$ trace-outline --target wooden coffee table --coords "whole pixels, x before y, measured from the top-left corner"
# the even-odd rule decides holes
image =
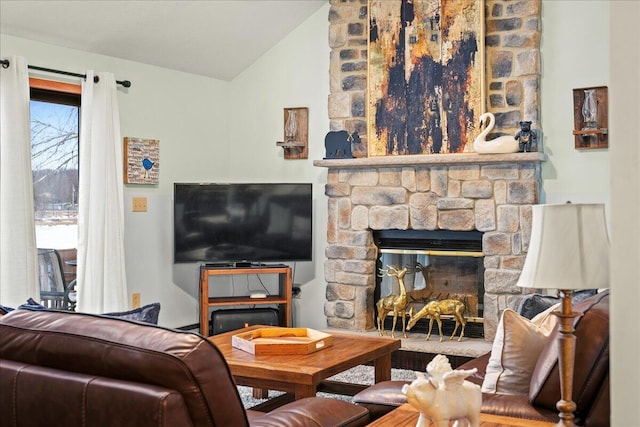
[[[415,427],[418,419],[419,413],[414,407],[406,403],[370,424],[367,427],[386,427],[390,426],[399,427]],[[536,421],[511,417],[486,414],[481,414],[481,418],[480,427],[549,427],[556,425],[550,422]]]
[[[372,362],[375,368],[375,383],[391,379],[391,353],[401,348],[401,340],[383,337],[368,337],[331,333],[333,337],[333,345],[310,354],[296,355],[257,355],[232,347],[231,338],[235,334],[269,326],[254,325],[246,328],[208,337],[220,350],[224,356],[237,384],[262,389],[280,390],[290,395],[283,398],[281,403],[316,395],[317,390],[348,395],[353,395],[367,386],[326,381],[326,379],[356,366]]]

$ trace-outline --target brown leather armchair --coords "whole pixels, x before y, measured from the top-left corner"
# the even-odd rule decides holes
[[[575,413],[577,425],[588,427],[604,427],[610,425],[609,352],[609,291],[605,291],[574,304],[574,311],[584,313],[577,321],[575,328],[576,344],[574,379],[572,397],[577,406]],[[557,328],[550,336],[538,360],[530,382],[529,395],[512,395],[483,393],[481,412],[535,420],[558,422],[558,414],[556,404],[560,399],[560,391],[558,366],[557,335]],[[407,401],[401,391],[404,381],[387,381],[373,385],[354,396],[354,402],[368,409],[372,418],[377,418]],[[490,353],[461,365],[458,369],[468,369],[477,368],[478,372],[467,380],[482,385]]]
[[[104,316],[67,312],[18,309],[0,318],[0,413],[7,426],[43,426],[48,425],[81,426],[235,426],[267,427],[272,426],[360,426],[369,423],[368,411],[349,402],[313,397],[293,402],[268,413],[245,411],[227,364],[218,349],[203,336]]]

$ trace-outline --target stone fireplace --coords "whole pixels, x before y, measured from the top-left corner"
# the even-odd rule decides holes
[[[359,331],[374,330],[373,312],[378,248],[374,243],[373,232],[377,230],[444,230],[481,232],[484,273],[483,317],[485,339],[493,339],[499,315],[506,307],[516,308],[522,292],[515,285],[526,256],[531,224],[531,205],[538,203],[540,191],[540,163],[546,159],[542,152],[487,155],[471,153],[404,156],[367,157],[367,118],[366,103],[368,88],[367,71],[368,17],[368,0],[330,0],[329,26],[330,64],[330,94],[328,100],[330,129],[359,133],[361,144],[352,144],[355,159],[314,161],[314,165],[328,168],[326,191],[329,212],[325,272],[327,286],[325,312],[329,327]],[[485,41],[484,48],[487,110],[495,113],[497,134],[515,134],[522,120],[531,120],[542,142],[539,122],[540,0],[485,0]]]
[[[484,256],[484,285],[483,310],[485,339],[494,339],[499,313],[506,308],[516,308],[522,291],[515,286],[525,259],[531,225],[531,205],[538,203],[540,180],[540,164],[544,157],[543,153],[520,153],[496,155],[463,154],[386,157],[314,161],[314,165],[329,168],[325,193],[328,197],[328,220],[325,277],[327,284],[325,313],[329,327],[361,331],[374,330],[374,296],[379,248],[374,243],[373,232],[377,230],[442,230],[482,232],[482,252]]]

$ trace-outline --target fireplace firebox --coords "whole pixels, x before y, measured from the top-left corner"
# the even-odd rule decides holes
[[[465,306],[464,316],[466,321],[465,337],[484,338],[483,324],[484,300],[484,255],[482,251],[482,232],[477,231],[423,230],[382,230],[373,232],[373,238],[379,254],[376,263],[377,278],[374,293],[374,302],[389,295],[399,295],[404,285],[407,296],[407,314],[411,306],[417,313],[427,302],[448,299],[460,300]],[[454,315],[441,315],[444,335],[450,336],[455,326]],[[423,333],[428,332],[430,320],[426,317],[419,320],[411,331]],[[384,274],[391,267],[397,269],[408,269],[400,281],[397,276]],[[383,324],[388,331],[392,328],[392,317],[388,315]],[[397,335],[401,328],[401,319],[398,319],[396,330]],[[438,334],[437,326],[434,326],[433,334]]]

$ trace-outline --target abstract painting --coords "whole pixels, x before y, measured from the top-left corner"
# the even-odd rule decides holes
[[[484,0],[369,0],[369,62],[368,66],[369,94],[368,144],[369,156],[457,153],[470,149],[479,117],[484,109]]]
[[[160,165],[159,160],[159,140],[155,139],[149,139],[126,137],[124,139],[124,184],[159,184],[159,169]]]

